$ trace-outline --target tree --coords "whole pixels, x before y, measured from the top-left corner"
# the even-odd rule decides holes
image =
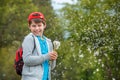
[[[0,12],[1,16],[0,29],[1,27],[0,31],[1,29],[0,33],[1,32],[0,36],[1,38],[0,43],[1,41],[0,46],[1,47],[3,47],[7,45],[11,44],[12,41],[16,40],[20,41],[21,39],[21,37],[22,39],[24,35],[22,34],[25,34],[27,30],[27,17],[29,13],[33,10],[37,10],[37,7],[33,6],[33,5],[30,0],[24,1],[23,0],[19,1],[10,0],[8,1],[9,0],[4,0],[4,3],[0,3],[2,4],[0,7],[1,11]],[[27,5],[24,5],[25,4]],[[2,6],[3,5],[5,6]],[[33,8],[30,8],[31,7]]]
[[[63,9],[62,15],[63,14],[66,22],[66,26],[68,26],[64,29],[68,31],[66,32],[69,32],[69,37],[68,39],[64,41],[64,44],[61,49],[61,54],[62,52],[64,53],[60,55],[63,57],[61,58],[60,59],[61,63],[62,64],[58,65],[62,67],[57,67],[58,72],[56,73],[60,73],[55,77],[59,77],[59,80],[68,80],[66,79],[73,80],[99,80],[109,80],[113,79],[118,80],[120,79],[120,67],[119,69],[120,61],[120,47],[119,49],[120,41],[120,37],[119,39],[120,33],[119,23],[120,19],[119,17],[120,15],[120,2],[116,0],[91,0],[93,1],[87,0],[83,0],[79,1],[75,4],[69,5],[71,4],[66,4],[66,5]],[[61,78],[58,76],[62,76]],[[63,72],[60,71],[63,70]],[[66,45],[67,43],[67,47]]]

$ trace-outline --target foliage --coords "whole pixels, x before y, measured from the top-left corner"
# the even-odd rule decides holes
[[[120,37],[119,39],[120,33],[120,23],[119,25],[120,19],[120,2],[116,0],[91,0],[93,1],[87,0],[82,0],[80,1],[79,1],[75,4],[69,5],[71,4],[66,4],[66,6],[61,10],[64,18],[64,21],[66,21],[66,25],[65,29],[69,34],[67,39],[64,43],[61,49],[60,53],[63,53],[59,55],[63,57],[61,58],[59,58],[61,62],[59,66],[60,67],[57,67],[58,72],[56,73],[60,73],[56,76],[56,78],[58,77],[60,78],[56,80],[102,80],[119,80],[120,78],[120,60]],[[61,71],[62,69],[62,73]]]
[[[37,7],[34,6],[31,2],[31,0],[23,1],[25,0],[14,1],[16,0],[4,0],[3,4],[1,1],[1,4],[5,6],[1,6],[0,7],[1,10],[0,11],[1,16],[0,29],[1,34],[0,35],[1,38],[0,43],[0,47],[3,47],[7,45],[12,44],[10,43],[14,40],[19,40],[20,42],[21,38],[23,38],[25,34],[28,30],[27,29],[27,18],[28,14],[32,11],[34,11],[38,10]],[[27,5],[24,5],[25,4]],[[31,7],[33,8],[30,8]]]
[[[1,55],[0,62],[1,63],[0,70],[1,70],[0,73],[0,80],[8,80],[6,79],[15,80],[20,80],[20,76],[17,75],[15,71],[14,67],[13,63],[14,65],[14,60],[15,54],[14,54],[16,49],[15,46],[11,46],[8,48],[9,47],[3,48],[1,48],[1,52],[0,57]]]

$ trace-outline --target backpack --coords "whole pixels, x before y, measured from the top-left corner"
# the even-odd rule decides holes
[[[22,74],[22,69],[24,64],[22,56],[23,52],[23,48],[21,47],[20,47],[16,50],[15,59],[14,67],[15,69],[17,74],[21,76]],[[34,48],[32,52],[32,54],[35,48],[35,38],[34,41]],[[33,38],[34,38],[34,37],[33,36]]]

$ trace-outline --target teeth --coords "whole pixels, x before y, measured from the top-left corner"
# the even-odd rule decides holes
[[[60,46],[60,42],[58,41],[53,41],[54,49],[55,50],[57,50]]]

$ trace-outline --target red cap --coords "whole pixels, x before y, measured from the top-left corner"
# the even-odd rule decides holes
[[[32,12],[28,17],[28,21],[30,21],[32,19],[37,18],[45,20],[44,15],[40,12]]]

